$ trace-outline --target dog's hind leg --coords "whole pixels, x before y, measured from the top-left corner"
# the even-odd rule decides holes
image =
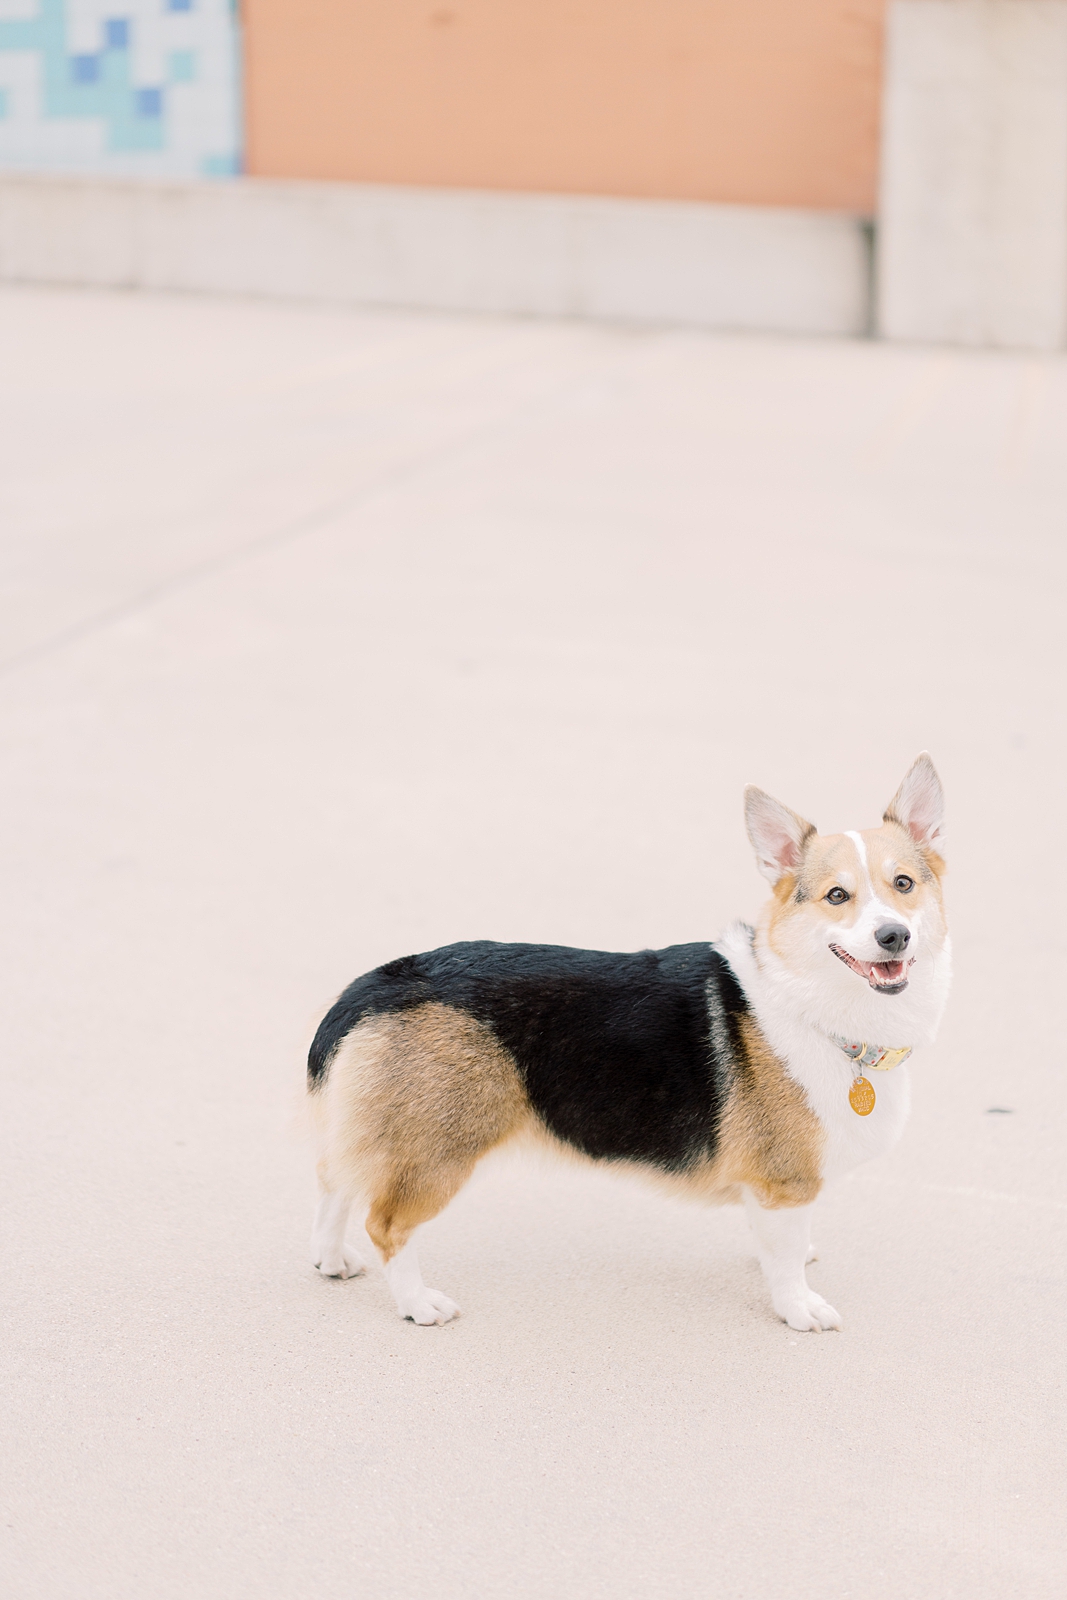
[[[327,1263],[344,1262],[343,1219],[348,1209],[336,1194],[359,1196],[370,1205],[365,1228],[381,1256],[400,1315],[422,1325],[444,1324],[458,1313],[454,1301],[423,1283],[411,1237],[417,1227],[445,1208],[485,1154],[514,1135],[529,1117],[529,1105],[514,1061],[486,1025],[460,1010],[429,1002],[402,1012],[370,1015],[354,1028],[338,1050],[325,1083],[316,1091],[315,1112],[321,1140],[320,1176],[328,1193],[320,1204],[321,1238]]]
[[[805,1267],[811,1253],[810,1234],[811,1205],[770,1208],[761,1206],[752,1191],[745,1187],[745,1207],[756,1241],[760,1263],[770,1290],[775,1311],[789,1326],[799,1331],[820,1331],[840,1328],[841,1320],[834,1308],[807,1285]]]
[[[350,1196],[329,1189],[322,1185],[313,1225],[311,1244],[312,1263],[323,1276],[345,1279],[361,1275],[365,1270],[365,1264],[357,1253],[346,1243],[345,1234],[352,1203]]]
[[[372,1201],[366,1225],[368,1233],[382,1256],[386,1278],[401,1316],[420,1325],[444,1325],[458,1314],[459,1306],[444,1294],[425,1285],[419,1265],[413,1235],[416,1227],[443,1209],[465,1181],[473,1167],[473,1162],[463,1168],[417,1174],[409,1170],[396,1172],[386,1190]]]

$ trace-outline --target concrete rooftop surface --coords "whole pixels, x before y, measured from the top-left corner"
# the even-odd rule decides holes
[[[0,293],[3,1220],[2,1592],[13,1600],[591,1600],[692,1595],[727,1600],[1039,1600],[1064,1593],[1064,1248],[1067,1241],[1067,1092],[1064,1069],[1064,546],[1067,527],[1067,359],[899,347],[9,287]],[[754,780],[826,829],[873,827],[912,757],[925,746],[946,782],[956,982],[938,1045],[915,1061],[913,1118],[899,1148],[821,1198],[811,1281],[844,1315],[841,1334],[798,1335],[774,1319],[739,1211],[701,1209],[600,1171],[499,1156],[424,1233],[425,1276],[464,1308],[444,1329],[400,1322],[381,1277],[322,1281],[307,1258],[314,1180],[301,1114],[303,1058],[313,1025],[344,983],[385,958],[479,936],[629,949],[712,937],[763,898],[741,818],[741,785]]]

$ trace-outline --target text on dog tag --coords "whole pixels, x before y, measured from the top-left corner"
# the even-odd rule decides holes
[[[861,1076],[854,1080],[849,1090],[849,1099],[852,1109],[859,1115],[863,1116],[867,1115],[873,1110],[876,1098],[873,1086],[865,1077]]]

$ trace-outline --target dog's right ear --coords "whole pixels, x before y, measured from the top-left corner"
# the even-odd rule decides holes
[[[774,885],[785,874],[795,872],[799,864],[804,844],[816,831],[815,826],[754,785],[747,785],[745,791],[745,814],[747,831],[756,855],[759,871]]]

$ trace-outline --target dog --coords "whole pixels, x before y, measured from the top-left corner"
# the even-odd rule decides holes
[[[580,1158],[646,1174],[674,1191],[713,1203],[744,1203],[775,1313],[794,1330],[839,1329],[839,1314],[806,1282],[812,1206],[822,1187],[893,1147],[910,1108],[907,1056],[933,1039],[948,995],[951,958],[942,897],[942,785],[927,753],[914,761],[875,830],[828,835],[754,785],[745,790],[745,819],[758,866],[774,889],[756,928],[737,922],[720,940],[624,954],[540,945],[468,942],[394,960],[351,983],[322,1020],[308,1055],[308,1088],[319,1145],[320,1196],[312,1238],[313,1263],[325,1276],[345,1278],[364,1270],[345,1238],[350,1208],[359,1201],[401,1316],[421,1325],[444,1325],[459,1312],[451,1298],[423,1284],[413,1238],[416,1228],[446,1207],[486,1153],[523,1136]]]

